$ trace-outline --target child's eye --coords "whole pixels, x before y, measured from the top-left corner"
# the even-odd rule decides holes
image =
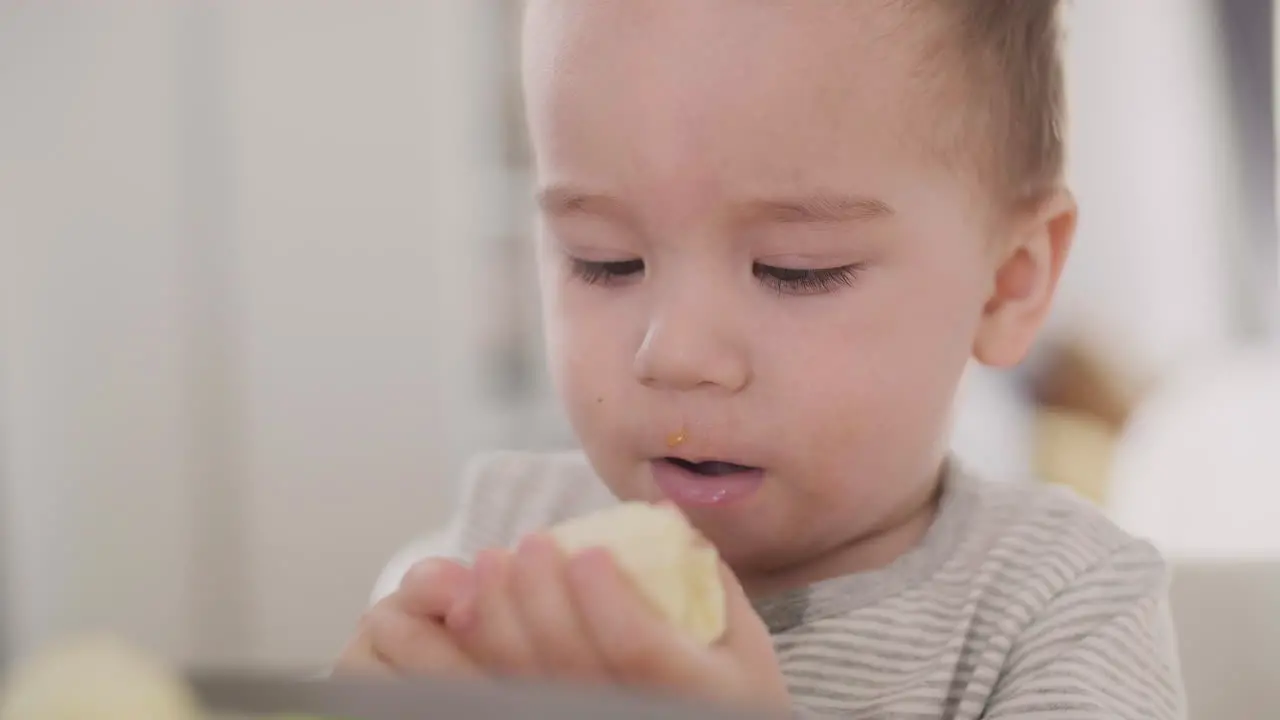
[[[571,257],[570,261],[573,274],[587,284],[595,284],[610,285],[644,272],[644,260],[639,259],[620,261],[588,261]]]
[[[753,273],[762,283],[781,294],[798,295],[814,295],[830,292],[841,287],[852,286],[864,266],[860,264],[853,264],[834,268],[814,269],[799,269],[775,267],[756,263],[753,267]]]

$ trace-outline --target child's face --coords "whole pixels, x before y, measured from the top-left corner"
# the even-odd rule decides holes
[[[949,120],[935,102],[939,73],[923,71],[925,35],[898,3],[746,2],[739,0],[538,0],[529,9],[525,66],[528,111],[542,202],[540,259],[551,367],[574,427],[594,467],[617,494],[626,498],[674,497],[735,567],[779,568],[873,532],[926,493],[944,451],[952,398],[978,336],[997,271],[983,191],[939,161],[929,127]],[[752,469],[706,478],[662,459],[672,455],[690,461],[718,460]]]

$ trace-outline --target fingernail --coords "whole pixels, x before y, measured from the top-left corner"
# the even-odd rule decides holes
[[[504,560],[501,551],[487,550],[479,553],[476,558],[475,567],[476,584],[481,588],[491,587],[500,582]]]
[[[549,556],[556,552],[556,546],[551,538],[544,533],[533,533],[523,538],[519,544],[516,553],[518,558],[526,562],[532,562],[543,561]]]
[[[401,587],[419,587],[437,582],[441,574],[445,571],[446,563],[436,558],[430,558],[415,563],[402,578]]]
[[[522,538],[516,548],[516,555],[518,559],[526,560],[535,555],[537,550],[536,546],[537,542],[535,533]]]
[[[609,572],[613,561],[609,551],[603,548],[589,548],[570,558],[568,572],[580,581],[588,582],[604,573]]]

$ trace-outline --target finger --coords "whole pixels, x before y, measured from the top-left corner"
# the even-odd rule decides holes
[[[754,657],[762,654],[773,655],[773,642],[767,626],[757,612],[733,571],[725,563],[719,562],[720,577],[725,596],[726,630],[723,636],[717,641],[717,645],[731,650],[735,655],[749,654]]]
[[[365,627],[374,660],[403,675],[451,675],[470,676],[477,673],[477,667],[454,642],[447,631],[437,622],[405,612],[399,593],[391,595],[372,609],[366,617]]]
[[[720,577],[725,596],[726,633],[718,640],[714,648],[725,665],[738,668],[747,674],[738,674],[737,684],[746,683],[751,689],[749,696],[755,698],[758,711],[773,707],[785,712],[791,702],[788,686],[780,669],[769,629],[756,611],[740,582],[728,566],[721,561],[719,567]]]
[[[367,632],[361,632],[343,651],[333,669],[334,674],[361,675],[389,675],[396,674],[394,670],[375,650],[371,639]]]
[[[513,571],[513,586],[519,601],[517,608],[532,650],[543,672],[551,677],[587,681],[602,680],[608,676],[602,660],[590,641],[569,592],[565,559],[553,540],[543,532],[526,537],[518,548]]]
[[[419,562],[412,566],[402,579],[400,589],[404,607],[409,612],[442,620],[454,605],[469,589],[473,581],[473,573],[470,569],[454,561],[441,558],[431,558]]]
[[[625,682],[662,685],[670,687],[695,687],[706,680],[707,668],[703,659],[708,653],[661,617],[650,607],[634,586],[619,570],[606,550],[590,549],[569,560],[568,568],[569,584],[575,605],[596,649],[614,677]]]
[[[503,550],[486,550],[477,555],[475,566],[475,592],[461,602],[455,612],[451,612],[446,620],[446,625],[462,649],[481,666],[500,674],[528,674],[536,668],[536,661],[515,607],[515,599],[511,584],[511,556]]]

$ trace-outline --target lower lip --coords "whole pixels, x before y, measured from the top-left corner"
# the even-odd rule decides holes
[[[682,507],[710,507],[726,505],[744,500],[755,494],[763,484],[763,471],[756,469],[723,476],[703,476],[665,460],[655,460],[650,463],[655,486],[670,500]]]

